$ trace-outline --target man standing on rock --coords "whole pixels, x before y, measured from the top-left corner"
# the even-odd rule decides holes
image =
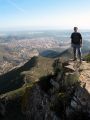
[[[76,51],[78,51],[78,54],[80,61],[81,64],[81,53],[82,41],[82,37],[80,33],[76,31],[78,31],[78,28],[76,27],[74,27],[74,31],[71,35],[71,45],[73,49],[74,59],[73,60],[74,62],[77,58],[76,55]]]

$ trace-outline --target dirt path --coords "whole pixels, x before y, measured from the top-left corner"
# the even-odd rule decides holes
[[[83,84],[86,90],[90,93],[90,63],[88,63],[85,61],[83,61],[80,65],[79,61],[73,61],[75,62],[71,61],[69,62],[69,66],[67,66],[78,73],[79,70],[79,79],[81,82],[81,84]]]
[[[82,71],[80,73],[80,78],[79,76],[80,81],[86,83],[85,87],[88,92],[90,93],[90,63],[82,62],[81,69]]]

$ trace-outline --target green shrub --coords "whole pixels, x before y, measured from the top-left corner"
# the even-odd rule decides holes
[[[88,62],[90,62],[90,53],[88,54],[83,58]]]

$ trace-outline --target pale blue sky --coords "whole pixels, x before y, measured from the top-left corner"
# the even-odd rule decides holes
[[[17,28],[26,29],[70,29],[74,26],[78,26],[81,29],[90,29],[90,0],[0,0],[0,30],[3,29],[8,29],[12,28],[19,29]]]

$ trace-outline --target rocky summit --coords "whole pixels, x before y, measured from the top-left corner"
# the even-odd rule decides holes
[[[23,68],[23,66],[12,71],[19,70],[21,70],[19,74],[17,79],[20,80],[19,77],[23,79],[24,83],[23,85],[11,91],[8,91],[0,96],[0,119],[3,120],[39,120],[76,120],[77,117],[77,120],[89,120],[90,118],[90,81],[89,83],[90,75],[90,63],[85,62],[87,61],[82,61],[82,63],[79,63],[79,61],[66,60],[61,58],[56,58],[54,59],[42,57],[34,57],[27,64],[26,62]],[[33,60],[37,62],[32,67],[31,65]],[[30,70],[29,68],[27,69],[30,65]]]

